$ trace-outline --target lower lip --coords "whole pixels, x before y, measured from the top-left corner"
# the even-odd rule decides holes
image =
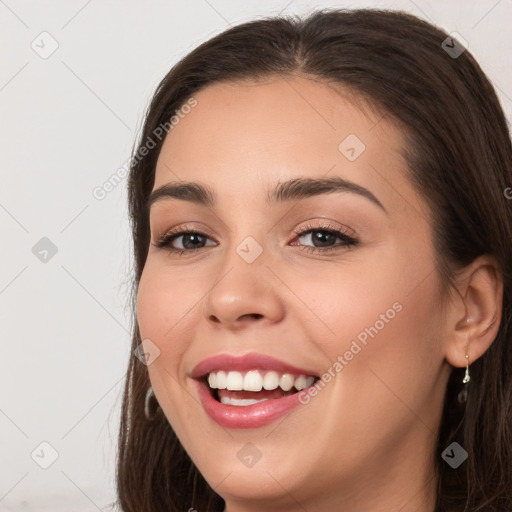
[[[299,400],[299,392],[277,399],[270,399],[246,406],[236,406],[223,404],[215,399],[212,395],[209,387],[201,381],[195,380],[195,383],[198,387],[198,393],[202,404],[209,417],[223,427],[230,428],[245,429],[262,427],[285,415],[301,403]]]

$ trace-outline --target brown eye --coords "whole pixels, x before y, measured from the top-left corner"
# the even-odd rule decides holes
[[[330,250],[345,249],[352,246],[356,246],[359,242],[357,239],[339,229],[332,227],[315,227],[307,226],[303,231],[296,231],[297,239],[301,243],[291,245],[300,245],[301,249],[310,252],[325,252]]]
[[[177,232],[167,233],[154,245],[159,248],[165,248],[171,252],[179,252],[181,253],[193,251],[200,249],[209,245],[215,245],[215,242],[208,244],[209,237],[202,233],[190,231],[179,231]]]

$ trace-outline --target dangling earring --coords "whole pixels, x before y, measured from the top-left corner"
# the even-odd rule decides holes
[[[462,382],[464,384],[464,388],[459,392],[458,397],[458,402],[462,404],[466,403],[468,395],[468,388],[467,384],[470,380],[469,369],[469,357],[467,353],[466,355],[466,360],[467,362],[465,374],[463,379]]]
[[[155,396],[152,387],[150,386],[147,391],[146,394],[145,399],[144,410],[145,416],[148,421],[152,421],[156,418],[156,414],[152,415],[151,417],[150,410],[150,402],[151,398]],[[157,407],[159,407],[158,405],[157,403]]]
[[[462,381],[465,384],[469,382],[470,381],[469,370],[469,356],[467,353],[465,357],[466,357],[467,363],[466,368],[465,375]]]

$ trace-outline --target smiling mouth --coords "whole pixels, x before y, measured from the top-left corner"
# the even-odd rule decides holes
[[[296,393],[313,385],[320,378],[310,375],[296,375],[289,373],[280,373],[275,371],[257,370],[251,370],[246,372],[232,371],[218,371],[209,373],[202,378],[203,382],[208,388],[212,397],[217,401],[225,405],[238,406],[249,406],[261,402],[273,399],[279,399]]]

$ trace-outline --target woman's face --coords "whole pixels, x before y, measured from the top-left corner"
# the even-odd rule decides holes
[[[323,510],[321,503],[383,510],[390,490],[402,506],[412,502],[434,469],[431,459],[448,373],[443,350],[443,320],[439,280],[435,268],[427,206],[406,177],[401,131],[387,118],[320,82],[291,77],[241,84],[215,84],[196,94],[197,104],[170,130],[158,159],[154,191],[166,185],[198,184],[212,194],[208,203],[202,195],[168,190],[153,201],[150,212],[151,244],[138,291],[138,323],[146,348],[160,355],[147,367],[155,395],[180,441],[211,487],[227,501],[228,510],[241,510],[250,503],[263,511],[265,500],[295,509],[298,502],[308,510]],[[210,372],[220,387],[244,387],[306,386],[320,377],[316,384],[292,396],[294,390],[214,391],[205,383]],[[166,248],[153,245],[171,232]],[[242,406],[248,398],[264,401]],[[217,355],[229,356],[202,362]]]

